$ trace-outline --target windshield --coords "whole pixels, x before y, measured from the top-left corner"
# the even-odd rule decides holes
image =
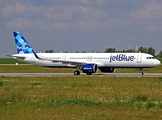
[[[153,57],[147,57],[147,59],[156,59]]]

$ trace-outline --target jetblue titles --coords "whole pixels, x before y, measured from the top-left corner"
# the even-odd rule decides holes
[[[19,48],[19,50],[22,49],[28,49],[30,47],[26,46],[28,47],[23,46],[19,46],[18,50]]]
[[[113,61],[134,61],[134,56],[127,56],[124,54],[120,54],[115,56],[111,55],[110,58],[110,63]]]

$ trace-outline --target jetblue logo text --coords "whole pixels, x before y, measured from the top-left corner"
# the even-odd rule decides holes
[[[113,61],[134,61],[134,56],[127,56],[123,54],[120,54],[115,56],[111,55],[110,58],[110,63]]]
[[[28,47],[23,46],[19,46],[19,49],[28,49]]]

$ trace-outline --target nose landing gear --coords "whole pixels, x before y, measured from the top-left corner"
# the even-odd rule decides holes
[[[143,68],[140,68],[140,75],[144,75],[144,73],[142,71]]]

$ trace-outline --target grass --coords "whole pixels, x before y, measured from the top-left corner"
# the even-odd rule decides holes
[[[0,119],[4,120],[9,119],[91,119],[118,119],[122,120],[131,119],[162,119],[162,93],[161,89],[162,89],[161,77],[112,77],[86,76],[54,77],[11,77],[1,76],[0,80],[3,84],[0,88]]]
[[[23,62],[22,62],[15,59],[9,58],[0,58],[0,64],[17,64],[15,63],[22,64],[28,64]]]
[[[83,76],[59,77],[12,77],[0,76],[0,119],[4,120],[9,119],[82,119],[86,119],[90,120],[97,119],[118,119],[122,120],[131,119],[162,119],[162,90],[162,77],[115,77]],[[0,65],[0,72],[3,73],[9,72],[10,73],[59,73],[63,72],[67,73],[71,73],[75,71],[75,69],[69,69],[47,68],[31,65],[18,65]],[[143,69],[145,73],[162,73],[162,64],[159,67],[147,69]],[[116,73],[139,73],[139,69],[116,69]],[[11,64],[16,64],[12,62]]]
[[[3,82],[1,80],[0,82],[0,87],[4,86],[3,85]]]
[[[162,63],[162,57],[158,57],[160,58],[156,58]]]

